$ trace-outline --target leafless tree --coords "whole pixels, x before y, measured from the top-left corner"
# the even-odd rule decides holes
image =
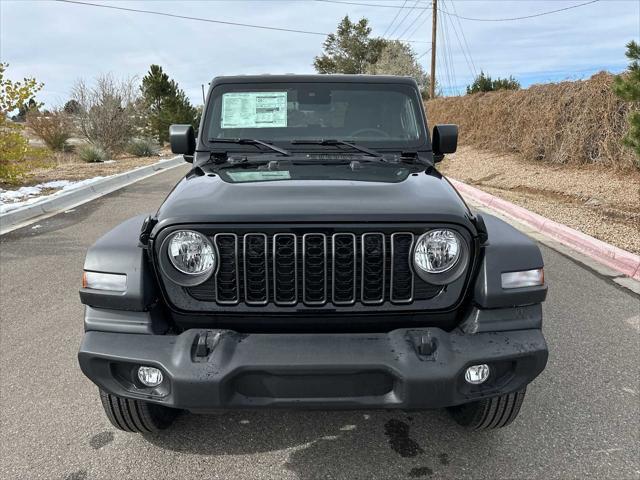
[[[119,80],[108,74],[97,76],[93,86],[89,86],[82,80],[78,80],[72,90],[72,98],[77,101],[80,107],[79,112],[76,117],[79,131],[90,143],[96,145],[112,155],[122,152],[135,134],[138,121],[137,106],[138,102],[136,82],[135,78]]]

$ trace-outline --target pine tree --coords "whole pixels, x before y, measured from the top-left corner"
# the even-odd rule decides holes
[[[613,88],[615,93],[621,98],[631,103],[635,106],[633,110],[629,115],[629,130],[623,142],[633,149],[639,157],[638,165],[640,168],[640,64],[640,45],[633,40],[626,45],[627,50],[626,55],[630,61],[628,71],[623,74],[616,77]]]
[[[327,74],[337,73],[352,74],[364,74],[367,65],[376,63],[381,52],[387,43],[383,38],[370,38],[371,29],[366,18],[360,19],[357,23],[353,23],[346,15],[338,25],[336,33],[329,34],[323,44],[323,55],[315,57],[314,66],[318,73]]]
[[[70,100],[66,102],[63,108],[64,112],[70,115],[75,115],[81,112],[81,107],[79,103],[74,99],[70,99]]]
[[[198,116],[197,109],[193,107],[183,91],[179,88],[177,83],[164,73],[162,67],[157,65],[151,65],[148,73],[142,80],[141,89],[145,108],[147,112],[146,131],[161,143],[168,141],[168,132],[170,124],[179,123],[190,124],[197,126]]]

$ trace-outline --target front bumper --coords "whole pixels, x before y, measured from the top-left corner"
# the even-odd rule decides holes
[[[102,389],[119,396],[144,400],[172,407],[198,412],[229,408],[287,407],[332,408],[389,408],[418,409],[451,406],[519,390],[541,373],[547,362],[548,350],[540,329],[471,334],[464,334],[458,330],[449,333],[437,328],[395,330],[388,333],[366,334],[241,334],[227,330],[192,329],[176,336],[113,333],[90,331],[85,334],[79,354],[79,360],[83,373]],[[155,366],[163,371],[164,382],[152,390],[137,383],[136,372],[139,365]],[[490,364],[492,373],[485,384],[471,385],[464,382],[464,372],[467,366],[483,363]]]

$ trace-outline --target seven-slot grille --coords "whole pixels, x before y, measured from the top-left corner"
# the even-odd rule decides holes
[[[379,305],[387,301],[399,304],[409,304],[416,300],[432,298],[441,291],[441,287],[426,283],[414,275],[410,262],[415,235],[409,232],[383,233],[379,232],[353,233],[344,232],[329,234],[312,232],[303,234],[293,233],[217,233],[212,238],[219,255],[217,272],[207,281],[198,286],[186,289],[194,299],[225,305],[245,304],[258,306],[270,303],[280,306],[304,305],[310,307],[319,307],[329,304],[337,307],[357,304]]]

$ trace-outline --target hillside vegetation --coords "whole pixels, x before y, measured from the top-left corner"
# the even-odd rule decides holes
[[[596,164],[619,170],[640,170],[640,160],[631,149],[623,145],[622,140],[629,127],[628,117],[634,107],[614,94],[612,88],[614,76],[603,71],[587,80],[535,85],[527,89],[512,91],[506,90],[455,97],[438,98],[425,103],[430,124],[443,123],[454,123],[460,126],[460,144],[490,150],[497,153],[515,153],[528,160],[541,160],[554,163],[579,164]]]

